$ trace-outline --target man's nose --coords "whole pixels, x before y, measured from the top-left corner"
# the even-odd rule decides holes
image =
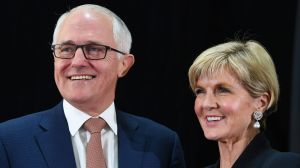
[[[82,47],[78,47],[75,52],[74,55],[72,62],[73,60],[73,62],[80,61],[86,61],[87,60],[84,52]]]

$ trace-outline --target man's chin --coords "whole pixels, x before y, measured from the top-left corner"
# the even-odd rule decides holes
[[[65,98],[69,103],[75,106],[78,105],[85,104],[90,101],[87,100],[90,100],[86,97],[82,96],[74,96],[66,98]]]

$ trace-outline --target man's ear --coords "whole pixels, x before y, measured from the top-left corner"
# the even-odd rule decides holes
[[[120,78],[126,75],[129,70],[133,65],[135,61],[134,55],[130,54],[125,54],[127,55],[123,55],[120,59],[121,59],[120,62],[118,72],[118,77]]]
[[[266,92],[262,94],[262,95],[257,98],[256,99],[256,109],[263,112],[267,110],[269,105],[270,99],[271,97],[269,93]]]

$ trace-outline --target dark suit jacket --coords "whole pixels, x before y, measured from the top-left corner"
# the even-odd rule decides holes
[[[254,138],[246,148],[245,150],[237,160],[232,167],[233,168],[300,168],[300,155],[295,153],[287,152],[280,152],[273,149],[271,147],[267,139],[262,132]],[[216,164],[208,166],[207,168],[220,168],[219,161]]]
[[[67,122],[63,110],[62,103],[51,109],[8,121],[0,124],[0,168],[74,168],[76,167],[70,135]],[[118,135],[119,168],[184,168],[185,166],[181,145],[178,137],[176,133],[165,127],[150,120],[125,113],[117,111]]]

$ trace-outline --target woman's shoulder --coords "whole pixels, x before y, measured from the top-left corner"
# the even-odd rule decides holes
[[[212,165],[205,166],[204,168],[219,168],[216,164],[212,164]]]
[[[274,151],[265,161],[264,165],[267,167],[279,167],[296,168],[300,168],[300,154],[295,153],[291,152],[284,152]]]
[[[203,168],[219,168],[220,166],[219,159],[216,163],[209,165],[208,165]]]
[[[280,168],[284,167],[289,168],[300,168],[300,155],[296,153],[288,152],[281,152],[272,148],[268,140],[265,135],[262,133],[256,136],[247,147],[245,150],[235,163],[233,167],[243,167],[243,168],[247,167],[275,168]]]

